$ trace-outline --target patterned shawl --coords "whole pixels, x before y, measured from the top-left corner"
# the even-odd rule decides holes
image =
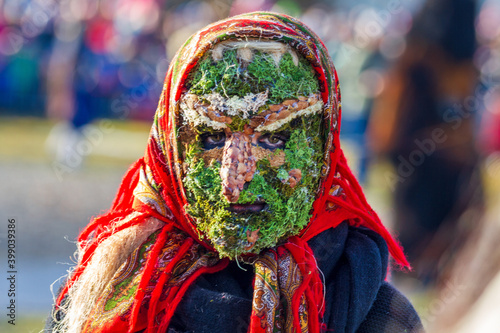
[[[325,47],[318,37],[300,22],[293,18],[273,13],[252,13],[234,17],[212,24],[191,37],[177,53],[167,74],[145,155],[134,164],[126,174],[110,212],[93,220],[80,235],[79,240],[83,254],[77,267],[59,297],[58,305],[85,269],[97,246],[111,235],[126,228],[143,223],[151,216],[164,222],[163,226],[149,237],[121,266],[99,299],[83,330],[85,332],[165,332],[177,306],[187,289],[198,276],[223,270],[230,260],[220,258],[211,246],[201,239],[194,222],[184,209],[187,202],[181,179],[180,163],[174,148],[176,143],[174,115],[187,76],[203,55],[218,42],[231,39],[242,40],[249,38],[278,41],[288,44],[307,59],[312,65],[320,83],[321,96],[325,105],[325,121],[330,128],[320,186],[310,222],[299,234],[289,238],[285,243],[263,252],[254,258],[255,271],[253,304],[249,332],[320,332],[324,306],[324,288],[313,254],[306,242],[314,236],[347,220],[350,225],[368,227],[381,235],[387,243],[391,254],[400,265],[409,267],[401,249],[381,223],[377,215],[367,203],[361,188],[349,169],[340,145],[339,132],[341,109],[338,77]],[[116,223],[132,213],[137,214],[126,222]]]

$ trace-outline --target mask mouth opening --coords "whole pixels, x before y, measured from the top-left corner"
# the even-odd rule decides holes
[[[239,214],[250,213],[257,213],[264,210],[266,208],[267,204],[264,202],[254,202],[256,203],[240,204],[230,204],[227,210],[231,212]]]

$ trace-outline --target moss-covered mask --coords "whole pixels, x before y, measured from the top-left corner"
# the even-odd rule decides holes
[[[207,238],[222,257],[234,258],[245,253],[258,253],[265,248],[273,247],[290,236],[298,234],[308,223],[319,183],[326,135],[323,126],[323,103],[318,94],[318,84],[311,66],[285,44],[274,42],[264,42],[252,44],[223,44],[216,47],[203,58],[187,80],[186,91],[181,97],[178,124],[178,149],[183,168],[183,183],[189,203],[186,210],[195,220],[202,236]]]

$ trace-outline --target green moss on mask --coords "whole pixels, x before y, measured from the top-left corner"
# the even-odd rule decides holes
[[[264,210],[257,213],[236,214],[228,211],[229,203],[222,194],[222,180],[220,176],[220,163],[216,161],[207,166],[200,157],[201,149],[198,141],[187,148],[186,161],[189,167],[183,182],[188,198],[187,212],[196,219],[198,230],[209,239],[221,257],[235,258],[248,251],[244,250],[249,246],[247,239],[247,231],[259,230],[259,238],[250,252],[257,253],[266,248],[272,247],[292,235],[296,235],[307,225],[318,185],[323,149],[323,143],[318,134],[308,137],[306,133],[320,133],[322,115],[311,115],[296,122],[284,149],[286,160],[284,164],[278,168],[273,168],[268,160],[264,159],[257,161],[257,170],[247,188],[241,192],[237,204],[252,203],[265,200],[267,206]],[[293,189],[287,184],[288,172],[293,169],[300,169],[303,177]]]
[[[268,104],[280,104],[284,99],[295,98],[302,96],[306,96],[319,91],[318,81],[310,64],[300,56],[299,62],[297,66],[293,63],[292,55],[284,53],[278,67],[270,55],[259,51],[254,51],[253,61],[247,65],[242,63],[237,59],[236,50],[226,50],[221,61],[215,62],[209,54],[203,58],[188,79],[186,85],[190,92],[199,96],[216,92],[226,97],[235,96],[243,97],[249,93],[259,93],[268,90]]]

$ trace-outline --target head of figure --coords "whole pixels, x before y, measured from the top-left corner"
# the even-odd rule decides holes
[[[193,218],[202,237],[206,238],[222,257],[234,258],[247,253],[259,253],[262,249],[275,246],[290,236],[298,234],[309,222],[320,179],[328,130],[325,124],[324,105],[319,93],[319,85],[313,68],[310,63],[290,46],[280,42],[279,41],[227,41],[218,43],[204,55],[190,73],[186,81],[175,122],[177,141],[176,148],[182,171],[182,181],[188,202],[185,210]]]

